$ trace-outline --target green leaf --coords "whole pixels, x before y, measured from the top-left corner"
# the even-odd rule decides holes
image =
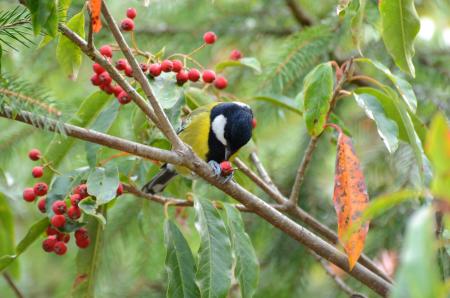
[[[226,297],[231,284],[232,268],[232,263],[231,244],[224,224],[218,212],[209,200],[199,198],[195,198],[194,207],[196,214],[196,228],[200,235],[201,240],[198,255],[198,263],[196,277],[201,293],[201,297],[209,298],[214,297]]]
[[[376,97],[369,94],[359,94],[355,92],[353,94],[356,101],[361,108],[363,108],[366,114],[370,119],[374,120],[377,126],[377,130],[386,147],[391,154],[397,150],[398,146],[398,127],[396,122],[386,117],[385,113],[381,104],[377,101]]]
[[[72,294],[72,298],[82,298],[95,297],[95,286],[104,240],[104,230],[98,220],[94,218],[90,218],[88,222],[87,229],[89,233],[90,244],[87,248],[79,250],[76,258],[77,270],[77,275],[73,285]],[[101,206],[99,211],[102,216],[106,218],[106,206]]]
[[[437,257],[437,244],[435,236],[434,219],[434,212],[431,206],[425,206],[415,212],[408,222],[400,258],[400,266],[397,270],[395,281],[390,297],[397,298],[409,297],[414,298],[430,297],[445,298],[444,286],[441,280],[438,266],[436,261]]]
[[[414,77],[415,75],[415,71],[412,59],[415,53],[413,44],[420,27],[420,21],[414,6],[414,0],[385,0],[379,2],[379,7],[381,19],[381,32],[384,43],[388,51],[393,58],[395,62],[400,69]]]
[[[104,133],[108,131],[117,117],[119,110],[120,105],[117,101],[113,101],[111,105],[107,108],[101,112],[92,125],[91,128],[93,130]],[[94,143],[86,142],[85,146],[86,156],[88,163],[90,167],[95,167],[97,163],[97,153],[102,146]]]
[[[83,57],[81,49],[76,45],[69,39],[62,34],[59,38],[58,44],[56,50],[56,58],[62,68],[63,68],[64,72],[68,74],[69,78],[74,80],[78,77],[78,72],[82,62],[82,57]],[[67,27],[68,27],[82,38],[84,38],[85,34],[85,28],[84,7],[80,12],[72,17],[67,23]]]
[[[184,91],[184,93],[186,100],[187,105],[193,110],[201,106],[206,105],[213,102],[213,98],[207,94],[202,90],[194,87],[190,87]]]
[[[37,1],[26,1],[25,4],[29,9],[31,14],[31,18],[33,29],[35,35],[39,35],[42,28],[46,29],[49,35],[55,36],[57,29],[57,9],[55,0],[41,0]]]
[[[326,120],[326,116],[330,108],[330,103],[333,91],[333,71],[330,63],[322,63],[317,66],[305,77],[303,91],[304,96],[305,118],[306,126],[308,131],[311,136],[318,136],[323,130]]]
[[[249,236],[245,231],[244,226],[240,212],[236,208],[229,204],[224,204],[225,212],[226,210],[227,225],[230,235],[234,254],[236,259],[235,266],[235,275],[239,281],[241,292],[242,298],[253,297],[258,284],[259,272],[259,266],[255,251]]]
[[[9,255],[14,255],[15,251],[14,242],[15,244],[14,227],[14,220],[12,211],[8,203],[7,198],[4,194],[0,192],[0,256]],[[19,267],[16,261],[14,268],[11,268],[14,274],[17,274]]]
[[[71,0],[59,0],[57,9],[58,13],[58,21],[63,23],[66,22],[67,14],[67,12],[70,6],[71,2]],[[50,35],[45,35],[38,46],[38,48],[43,48],[55,38],[60,36],[60,33],[56,33],[55,37]]]
[[[351,27],[352,39],[353,43],[360,54],[362,57],[361,43],[364,33],[363,28],[364,30],[363,23],[364,17],[366,4],[366,0],[352,0],[351,7],[352,8],[356,10],[352,19],[351,23]]]
[[[101,213],[97,213],[97,205],[95,201],[91,198],[87,198],[83,200],[82,200],[78,205],[81,210],[86,214],[92,217],[97,219],[103,226],[106,224],[106,220],[102,214]]]
[[[80,107],[76,113],[68,122],[70,124],[83,127],[87,127],[97,116],[103,108],[110,101],[111,96],[101,91],[97,91],[89,96],[81,102]],[[77,139],[58,135],[56,135],[50,143],[46,151],[45,156],[51,157],[53,167],[57,168],[69,152],[75,143]],[[48,184],[53,176],[53,171],[45,171],[42,180]]]
[[[267,102],[296,113],[300,115],[303,115],[302,111],[299,108],[297,103],[293,100],[292,99],[282,95],[260,95],[252,98],[253,100]]]
[[[183,92],[183,87],[178,86],[173,76],[169,74],[164,74],[154,79],[150,79],[150,83],[156,98],[160,103],[164,109],[170,109],[176,104]]]
[[[215,68],[217,72],[221,72],[225,69],[229,67],[247,67],[253,69],[255,73],[259,74],[260,72],[261,74],[261,65],[258,59],[257,59],[253,57],[247,57],[237,60],[232,60],[224,61],[220,63],[217,64]]]
[[[168,271],[168,276],[167,297],[181,297],[185,298],[192,297],[200,297],[200,293],[196,283],[195,282],[195,274],[196,268],[193,256],[187,242],[178,228],[171,220],[166,219],[164,226],[165,244],[167,251],[165,262],[167,273]]]
[[[5,255],[0,258],[0,272],[4,270],[8,266],[18,257],[33,243],[38,239],[41,234],[45,231],[49,224],[49,220],[45,217],[40,220],[31,226],[24,238],[20,241],[15,250],[15,254],[11,255]]]
[[[96,197],[96,202],[98,206],[105,204],[113,200],[116,196],[117,189],[119,185],[119,175],[117,167],[111,163],[109,163],[103,168],[98,167],[94,169],[91,172],[88,177],[87,182],[88,193]]]

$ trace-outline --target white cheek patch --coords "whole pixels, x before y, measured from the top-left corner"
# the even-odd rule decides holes
[[[227,119],[224,115],[220,114],[221,115],[216,116],[213,121],[211,125],[213,131],[217,139],[225,146],[227,145],[227,141],[224,136],[226,123],[227,123]]]
[[[233,101],[233,103],[242,107],[244,107],[250,109],[250,106],[244,103],[235,101],[234,103]]]

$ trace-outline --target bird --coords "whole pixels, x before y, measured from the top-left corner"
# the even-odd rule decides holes
[[[232,173],[223,173],[220,164],[225,161],[232,159],[241,148],[248,143],[252,136],[253,129],[256,127],[256,120],[253,115],[253,111],[246,103],[236,102],[217,102],[206,105],[193,110],[178,132],[180,139],[191,147],[196,154],[210,165],[216,176],[223,178],[222,184],[228,182],[232,177]],[[161,167],[159,172],[147,183],[142,188],[143,192],[152,194],[161,193],[171,180],[179,174],[186,175],[190,174],[189,169],[167,163]]]

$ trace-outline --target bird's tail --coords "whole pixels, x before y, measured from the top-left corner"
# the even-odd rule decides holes
[[[177,174],[173,166],[169,164],[165,164],[152,180],[146,184],[142,187],[142,191],[146,193],[153,194],[159,193],[162,192],[167,185]]]

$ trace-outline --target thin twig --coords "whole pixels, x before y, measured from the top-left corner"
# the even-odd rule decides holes
[[[291,13],[298,23],[302,26],[310,26],[312,25],[312,21],[303,11],[297,1],[293,0],[286,0],[286,4],[291,12]]]
[[[253,163],[255,166],[261,178],[271,187],[277,192],[280,194],[282,194],[281,193],[272,180],[270,176],[264,167],[262,163],[259,158],[258,154],[256,152],[252,152],[250,155],[250,158]]]
[[[11,288],[14,292],[18,298],[24,298],[23,294],[21,292],[15,284],[14,282],[8,273],[4,272],[6,273],[3,273],[3,276],[6,281]]]

